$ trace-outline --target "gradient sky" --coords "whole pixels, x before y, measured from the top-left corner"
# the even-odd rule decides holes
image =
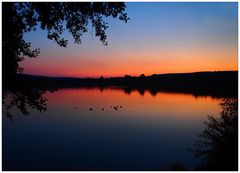
[[[32,47],[41,49],[40,55],[35,59],[26,59],[20,64],[24,69],[24,73],[37,75],[58,76],[93,77],[105,76],[103,77],[130,75],[139,75],[143,73],[147,75],[166,73],[205,71],[232,70],[238,70],[238,10],[237,3],[212,3],[208,2],[196,3],[166,3],[160,2],[144,3],[128,2],[126,11],[130,19],[128,23],[110,18],[105,19],[109,25],[107,32],[109,46],[103,46],[99,39],[93,36],[91,29],[82,37],[82,44],[78,45],[74,43],[72,38],[68,32],[63,34],[69,40],[69,44],[67,48],[60,47],[50,40],[48,40],[46,31],[37,30],[37,31],[25,34],[25,39],[32,42]]]

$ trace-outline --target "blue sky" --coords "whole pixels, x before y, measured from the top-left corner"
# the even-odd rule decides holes
[[[64,37],[70,40],[68,48],[62,48],[46,38],[46,31],[42,31],[38,28],[36,32],[32,32],[25,35],[26,39],[32,42],[32,47],[41,49],[41,54],[37,59],[25,60],[22,64],[26,73],[55,76],[96,76],[100,75],[109,76],[120,76],[126,74],[137,75],[143,73],[149,75],[153,73],[182,72],[213,70],[237,70],[237,50],[238,12],[237,3],[218,3],[202,2],[198,3],[166,2],[139,3],[133,2],[126,2],[126,11],[130,19],[127,23],[111,18],[105,18],[109,26],[107,33],[109,46],[103,46],[97,37],[96,39],[91,32],[91,27],[89,27],[89,32],[84,35],[82,39],[82,44],[76,46],[68,32],[64,32]]]

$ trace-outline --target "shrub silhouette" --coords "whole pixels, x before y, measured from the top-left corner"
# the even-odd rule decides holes
[[[223,99],[220,105],[222,109],[219,119],[208,115],[208,121],[205,122],[206,128],[199,136],[199,138],[194,145],[193,150],[196,157],[202,158],[202,164],[197,169],[204,170],[215,170],[232,171],[236,171],[238,168],[238,104],[237,99],[230,98],[226,99]]]

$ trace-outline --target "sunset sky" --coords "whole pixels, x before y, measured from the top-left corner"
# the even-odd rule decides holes
[[[90,26],[89,32],[84,35],[82,39],[82,44],[75,44],[72,38],[68,32],[64,33],[65,38],[69,39],[69,44],[67,48],[60,47],[55,43],[47,39],[47,32],[37,29],[37,31],[26,34],[24,38],[32,43],[32,47],[41,49],[40,55],[35,59],[26,59],[20,64],[24,69],[24,73],[37,75],[56,76],[91,77],[99,77],[122,76],[126,74],[138,76],[143,73],[147,75],[166,73],[205,71],[234,70],[238,70],[238,17],[238,12],[237,3],[212,3],[208,2],[200,3],[163,3],[158,2],[148,3],[144,3],[128,2],[126,11],[130,19],[127,24],[116,19],[107,18],[108,26],[107,33],[109,46],[103,46],[99,39],[95,37]]]

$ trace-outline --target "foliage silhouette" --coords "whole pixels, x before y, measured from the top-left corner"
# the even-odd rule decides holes
[[[31,50],[31,44],[23,39],[23,34],[35,30],[38,24],[42,30],[47,30],[48,34],[47,35],[48,39],[55,41],[60,46],[67,47],[67,40],[62,37],[62,33],[66,30],[72,35],[76,43],[81,43],[81,38],[84,33],[87,32],[89,22],[95,30],[95,36],[100,38],[100,41],[105,45],[107,45],[107,36],[105,32],[108,26],[102,17],[112,17],[127,22],[128,18],[125,12],[126,5],[121,2],[2,2],[2,32],[3,68],[3,80],[6,82],[12,82],[16,76],[16,74],[22,72],[22,69],[20,68],[18,63],[26,57],[32,58],[37,57],[40,52],[40,49]]]
[[[223,99],[220,105],[222,108],[219,119],[211,116],[208,117],[208,121],[205,122],[206,128],[199,136],[199,138],[194,145],[192,150],[195,156],[202,158],[202,164],[197,169],[201,170],[230,171],[238,171],[238,104],[237,99],[231,98]]]
[[[46,88],[44,89],[39,87],[33,86],[30,82],[26,81],[22,81],[21,79],[17,78],[16,77],[16,81],[15,85],[11,87],[3,88],[3,106],[7,109],[5,109],[7,117],[12,121],[13,121],[13,116],[10,109],[17,108],[20,112],[21,110],[22,114],[26,116],[30,114],[29,109],[29,108],[37,110],[41,112],[47,110],[47,99],[43,95],[47,90],[52,91],[52,90]]]

